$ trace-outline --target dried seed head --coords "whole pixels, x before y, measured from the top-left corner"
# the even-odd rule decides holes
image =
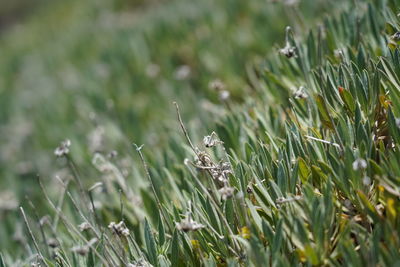
[[[43,225],[51,223],[50,222],[50,216],[48,215],[43,216],[41,219],[40,217],[39,223],[41,226],[45,226]]]
[[[114,158],[118,156],[118,152],[115,150],[111,151],[110,154],[109,152],[107,156],[109,157],[107,158]]]
[[[92,159],[92,164],[101,172],[107,173],[112,171],[114,167],[112,163],[106,159],[103,155],[99,153],[95,153]]]
[[[78,227],[81,232],[86,230],[90,229],[90,224],[88,222],[84,222],[79,225],[78,226]]]
[[[54,154],[58,157],[61,157],[68,154],[70,150],[69,148],[71,144],[71,141],[69,139],[65,139],[67,140],[62,141],[58,147],[54,150]]]
[[[56,248],[59,247],[60,244],[59,243],[57,240],[57,239],[52,238],[47,241],[47,245],[52,248]]]
[[[246,190],[248,194],[252,194],[253,192],[252,188],[249,186],[248,186]]]
[[[233,173],[231,167],[230,163],[228,162],[220,162],[217,168],[216,169],[217,174],[215,178],[216,178],[222,182],[226,182],[228,179],[228,175]]]
[[[398,42],[396,41],[400,41],[400,32],[397,32],[391,36],[390,39],[393,39],[391,40]]]
[[[359,158],[355,160],[352,165],[353,170],[357,171],[358,170],[365,169],[367,168],[367,164],[366,160],[362,159],[363,158]]]
[[[229,173],[230,174],[232,174],[231,166],[229,162],[222,162],[217,165],[214,166],[214,168],[210,169],[210,172],[213,178],[214,179],[224,183],[227,182]]]
[[[198,151],[195,160],[196,165],[200,166],[201,167],[210,167],[214,165],[213,160],[212,162],[211,158],[206,152],[202,151]]]
[[[205,226],[194,221],[191,222],[183,221],[179,223],[178,222],[177,227],[178,229],[183,231],[185,232],[192,231],[196,231],[196,230],[204,228]]]
[[[305,91],[305,87],[304,86],[300,86],[293,95],[295,99],[304,99],[308,97],[308,96]]]
[[[113,233],[119,236],[125,236],[125,237],[129,236],[130,232],[125,225],[126,224],[122,221],[120,221],[117,225],[115,222],[111,222],[108,226],[108,228],[112,230]]]
[[[213,132],[209,135],[204,137],[203,140],[203,144],[208,148],[213,147],[218,145],[223,144],[223,142],[219,140],[217,134],[214,132]]]
[[[82,256],[86,256],[89,252],[90,248],[86,246],[76,246],[78,247],[74,247],[70,250],[72,250],[72,252],[74,252]]]
[[[209,89],[213,90],[220,91],[225,89],[225,85],[220,79],[216,79],[212,81],[208,84]]]
[[[91,238],[93,239],[89,240],[87,244],[82,246],[76,246],[72,248],[71,247],[71,251],[78,254],[82,256],[86,256],[89,253],[90,249],[91,246],[99,240],[96,238]]]
[[[227,199],[232,197],[234,192],[234,188],[232,187],[230,187],[226,185],[225,186],[218,190],[221,195],[221,197],[224,201],[227,200]]]
[[[187,218],[183,220],[179,223],[176,224],[178,230],[180,230],[186,232],[192,231],[196,231],[200,229],[205,228],[205,225],[199,223],[193,220],[189,217],[187,217]]]
[[[285,47],[279,49],[279,53],[286,56],[288,58],[297,57],[296,51],[296,47],[291,45],[290,42],[289,35],[291,31],[291,27],[287,26],[286,28],[286,32],[285,41],[286,39]]]
[[[296,51],[296,47],[290,45],[290,43],[286,43],[285,47],[280,49],[279,52],[280,54],[284,55],[288,58],[297,57]]]

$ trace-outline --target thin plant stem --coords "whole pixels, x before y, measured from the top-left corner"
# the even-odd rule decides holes
[[[143,145],[139,147],[135,144],[132,144],[136,147],[136,151],[137,151],[139,155],[144,169],[147,177],[151,186],[153,193],[155,197],[156,202],[159,209],[162,217],[164,217],[164,219],[171,231],[173,228],[170,224],[169,220],[166,219],[168,218],[165,214],[163,208],[159,199],[151,176],[146,162],[144,158],[143,154],[141,151]]]
[[[20,206],[20,210],[22,214],[24,221],[28,230],[30,236],[34,244],[35,248],[36,249],[39,256],[42,262],[47,266],[49,266],[42,255],[35,237],[34,236],[29,224],[23,208],[21,207]]]

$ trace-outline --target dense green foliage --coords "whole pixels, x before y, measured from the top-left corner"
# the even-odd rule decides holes
[[[128,7],[121,1],[69,5],[69,26],[60,34],[56,25],[48,25],[45,41],[43,37],[43,21],[66,12],[62,4],[47,17],[33,22],[29,32],[7,34],[2,47],[6,51],[0,65],[0,95],[2,130],[1,187],[15,193],[23,208],[2,206],[0,227],[2,259],[18,266],[42,261],[47,266],[126,266],[217,266],[283,266],[310,265],[392,266],[400,263],[400,150],[400,52],[397,47],[399,23],[395,1],[301,1],[299,7],[262,1],[219,1],[217,5],[205,0],[197,2],[175,1],[135,7],[134,21],[120,13]],[[72,139],[57,148],[58,160],[50,155],[61,138]],[[173,99],[179,104],[180,110],[174,110]],[[267,53],[265,60],[254,56]],[[282,49],[270,48],[277,43]]]

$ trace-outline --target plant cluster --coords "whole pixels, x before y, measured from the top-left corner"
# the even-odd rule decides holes
[[[39,183],[51,215],[45,217],[30,199],[20,210],[29,242],[22,242],[31,253],[24,263],[39,264],[46,266],[340,266],[391,266],[400,264],[400,51],[398,46],[400,25],[396,0],[371,1],[364,0],[351,2],[336,10],[306,34],[298,30],[301,19],[286,29],[284,43],[260,63],[246,69],[249,94],[240,104],[225,98],[223,107],[214,108],[219,115],[215,123],[189,123],[175,102],[177,114],[166,146],[159,154],[148,145],[131,147],[138,153],[126,166],[116,153],[108,156],[102,151],[95,152],[92,162],[100,177],[91,188],[84,181],[85,173],[74,160],[74,143],[66,139],[54,152],[67,168],[69,176],[58,181],[62,191],[54,199],[40,177]],[[228,89],[221,81],[215,80],[209,85],[219,93]],[[189,72],[181,67],[176,74],[183,79]],[[13,260],[8,252],[0,258],[0,263]],[[298,1],[284,1],[291,9]],[[28,208],[33,216],[25,215]]]

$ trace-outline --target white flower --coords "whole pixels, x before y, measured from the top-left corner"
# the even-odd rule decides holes
[[[69,151],[70,144],[71,146],[71,141],[69,139],[65,139],[67,140],[62,141],[59,146],[55,149],[54,153],[57,157],[61,157],[68,154],[70,150]]]
[[[219,99],[220,101],[224,101],[228,100],[230,96],[230,92],[226,90],[221,90],[219,93]]]
[[[366,160],[362,159],[363,158],[359,158],[355,160],[352,165],[353,170],[358,171],[356,170],[365,169],[367,168],[367,164]]]

